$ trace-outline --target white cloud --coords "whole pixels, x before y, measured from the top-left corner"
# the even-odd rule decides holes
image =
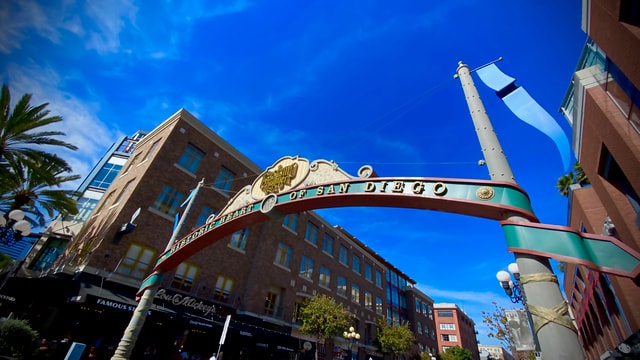
[[[9,0],[0,2],[0,22],[3,28],[0,32],[0,52],[9,53],[14,49],[21,47],[21,42],[28,37],[27,32],[32,29],[42,36],[49,39],[54,42],[58,41],[59,35],[48,11],[44,9],[36,0],[23,0],[13,1]]]
[[[98,118],[97,114],[100,109],[99,100],[80,99],[67,92],[61,90],[61,76],[50,68],[41,68],[32,64],[28,65],[9,64],[8,69],[10,81],[9,85],[13,104],[25,93],[32,94],[31,105],[37,105],[47,102],[50,115],[57,115],[63,118],[63,122],[51,125],[52,130],[61,131],[67,134],[62,140],[78,146],[78,151],[61,150],[60,155],[72,166],[74,174],[86,176],[105,150],[105,146],[115,141],[122,133],[116,128],[110,128]]]

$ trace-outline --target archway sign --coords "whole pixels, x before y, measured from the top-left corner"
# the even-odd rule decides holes
[[[159,285],[158,278],[194,254],[224,237],[243,228],[263,222],[277,216],[314,209],[359,206],[394,207],[441,211],[496,220],[500,221],[507,241],[507,251],[532,254],[584,265],[595,270],[635,279],[640,273],[640,254],[613,237],[582,233],[567,227],[540,224],[533,212],[528,195],[517,185],[505,182],[484,180],[403,177],[397,178],[377,177],[371,166],[366,165],[360,168],[355,178],[341,169],[332,161],[320,160],[312,161],[298,157],[283,157],[256,178],[253,184],[244,188],[234,196],[220,213],[208,219],[207,223],[173,244],[167,251],[160,256],[151,275],[145,279],[138,293],[140,297],[145,289]],[[517,215],[531,222],[504,220]]]

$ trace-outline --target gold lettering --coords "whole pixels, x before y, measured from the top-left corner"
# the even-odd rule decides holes
[[[440,196],[444,195],[447,191],[447,188],[445,184],[441,182],[438,182],[433,185],[432,190],[434,194]]]
[[[386,192],[387,181],[386,183],[386,181],[382,181],[381,184],[380,192]]]
[[[424,190],[424,185],[422,182],[418,181],[417,181],[413,183],[412,190],[414,194],[422,194],[422,193]]]
[[[306,189],[301,189],[299,192],[299,196],[297,197],[302,198],[304,197],[306,193]]]
[[[318,186],[316,193],[318,195],[323,195],[324,193],[324,186]]]
[[[340,188],[339,192],[342,193],[347,193],[348,191],[349,185],[351,184],[347,183],[342,183],[344,184],[340,184]]]
[[[279,165],[276,169],[264,173],[260,187],[263,192],[267,194],[272,193],[277,193],[282,191],[286,186],[290,186],[292,180],[296,178],[298,167],[298,163],[293,163],[286,166]]]
[[[392,191],[395,192],[403,192],[404,186],[404,182],[400,181],[396,181],[393,183],[393,187]]]
[[[290,200],[295,200],[297,196],[297,194],[294,190],[294,192],[291,192],[289,196]]]
[[[376,187],[375,183],[373,182],[366,182],[364,191],[367,192],[371,192],[375,191]]]
[[[335,192],[334,185],[329,185],[328,189],[327,194],[335,194]]]

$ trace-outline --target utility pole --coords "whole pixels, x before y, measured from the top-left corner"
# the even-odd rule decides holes
[[[164,273],[154,278],[155,281],[145,289],[125,331],[111,360],[128,360],[137,340],[139,333],[143,326],[150,308],[152,307],[154,298],[161,283],[164,277]],[[204,185],[204,179],[202,179],[193,191],[183,214],[173,232],[164,252],[168,251],[173,245],[177,239],[181,231],[184,226],[185,220],[191,212],[192,206],[199,190]]]
[[[526,254],[515,253],[515,259],[521,274],[523,288],[527,295],[526,306],[531,313],[533,321],[533,331],[537,334],[544,359],[581,359],[585,358],[577,333],[568,314],[567,305],[562,296],[557,279],[552,270],[548,258]],[[502,181],[517,184],[479,95],[472,78],[468,65],[459,62],[455,77],[459,78],[462,86],[475,128],[489,172],[491,180]],[[505,214],[505,220],[512,220],[528,222],[528,220],[512,214]]]

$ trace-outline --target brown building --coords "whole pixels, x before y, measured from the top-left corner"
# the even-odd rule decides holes
[[[428,353],[435,355],[438,351],[438,343],[436,337],[436,326],[434,318],[434,302],[431,298],[413,286],[408,286],[407,289],[408,316],[409,326],[413,331],[418,347],[419,352],[424,353]],[[414,306],[410,307],[412,303]]]
[[[457,346],[472,351],[474,360],[479,360],[479,353],[476,335],[475,324],[469,316],[455,304],[439,303],[434,305],[436,330],[438,346],[438,352],[444,352],[449,348]]]
[[[385,316],[397,323],[413,320],[420,324],[416,351],[436,348],[433,319],[422,308],[431,309],[433,301],[413,288],[414,281],[342,228],[329,224],[312,211],[276,216],[270,221],[237,231],[196,253],[166,275],[138,339],[133,359],[148,351],[167,354],[182,346],[191,354],[209,356],[215,351],[226,315],[233,315],[224,347],[225,358],[311,359],[316,340],[299,333],[298,311],[305,300],[318,294],[326,294],[341,302],[354,316],[353,328],[362,336],[353,349],[358,359],[383,359],[374,344],[377,318]],[[0,313],[17,312],[32,320],[43,336],[99,345],[108,357],[122,335],[136,305],[134,295],[171,238],[177,214],[184,212],[184,226],[177,239],[204,224],[211,215],[221,211],[232,197],[264,171],[186,111],[180,110],[139,141],[135,150],[68,247],[44,276],[10,284],[2,291],[16,294],[10,307],[0,300]],[[319,349],[325,359],[349,357],[349,343],[339,336],[332,343]],[[55,302],[36,293],[37,288],[55,291],[60,297]],[[183,211],[191,191],[197,187],[198,193]],[[420,311],[406,304],[420,303]],[[34,293],[19,292],[26,287]],[[40,251],[46,251],[48,244],[43,244]]]
[[[574,152],[592,185],[584,187],[573,185],[569,195],[569,222],[571,227],[589,233],[613,235],[635,251],[640,251],[640,112],[638,108],[640,103],[640,14],[637,1],[621,0],[583,0],[583,29],[589,37],[561,110],[572,125]],[[578,329],[579,337],[588,359],[602,359],[635,352],[634,358],[640,356],[639,334],[640,322],[640,308],[637,303],[640,298],[639,279],[631,279],[590,270],[580,265],[566,264],[564,289]]]

